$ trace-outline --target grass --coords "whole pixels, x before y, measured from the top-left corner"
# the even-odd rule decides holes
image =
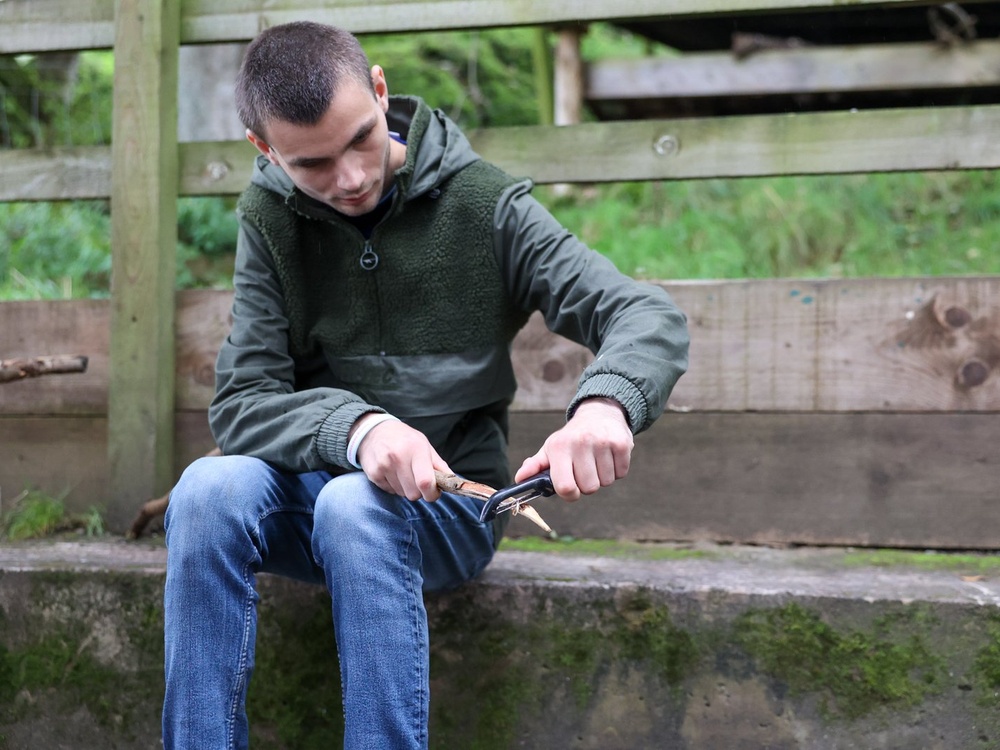
[[[1000,274],[1000,254],[991,251],[1000,239],[1000,174],[984,171],[954,172],[763,178],[615,184],[574,189],[567,200],[556,198],[543,187],[539,195],[561,222],[591,246],[609,256],[624,273],[650,279],[713,279],[793,277],[839,278]]]
[[[645,560],[668,560],[698,558],[712,556],[709,552],[676,546],[604,539],[578,539],[566,536],[551,538],[529,536],[520,538],[504,538],[499,549],[505,551],[545,552],[565,555],[610,557]]]
[[[870,566],[881,567],[905,567],[926,570],[939,570],[975,574],[996,574],[1000,569],[1000,556],[994,555],[927,551],[923,552],[894,549],[854,550],[846,554],[843,561],[846,565],[864,567]]]
[[[14,499],[11,509],[0,520],[0,539],[16,541],[46,537],[60,532],[73,530],[82,532],[89,536],[98,536],[104,534],[104,524],[99,509],[93,507],[81,514],[67,514],[63,500],[35,490],[26,490]]]

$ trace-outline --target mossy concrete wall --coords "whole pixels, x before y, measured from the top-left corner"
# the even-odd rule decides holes
[[[614,547],[592,550],[556,545],[543,552],[503,551],[481,580],[454,592],[427,597],[432,633],[432,748],[718,749],[877,748],[961,750],[1000,747],[1000,585],[992,582],[993,558],[920,557],[864,560],[843,551]],[[162,695],[162,548],[155,545],[60,543],[0,546],[0,748],[153,748],[159,745],[159,714]],[[320,588],[262,576],[257,669],[248,700],[256,748],[327,748],[339,746],[343,724],[327,594]]]

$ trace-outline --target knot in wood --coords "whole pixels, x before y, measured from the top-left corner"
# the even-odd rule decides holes
[[[972,318],[971,314],[965,309],[959,306],[950,306],[945,310],[944,315],[945,322],[952,328],[959,328],[968,324]]]
[[[958,385],[963,388],[972,388],[983,384],[989,376],[990,370],[989,365],[978,359],[970,359],[961,366],[956,376],[956,380]]]

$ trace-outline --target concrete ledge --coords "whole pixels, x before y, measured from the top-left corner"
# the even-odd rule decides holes
[[[1000,746],[1000,559],[992,557],[805,549],[602,545],[594,555],[585,545],[550,545],[543,551],[501,551],[481,580],[454,592],[426,597],[432,632],[432,748],[676,748],[680,750],[762,748],[981,750]],[[159,746],[159,705],[162,695],[162,545],[151,543],[61,541],[0,546],[0,748],[150,748]],[[328,597],[322,589],[262,575],[257,667],[249,701],[256,748],[338,747],[342,728],[338,670],[332,646]]]

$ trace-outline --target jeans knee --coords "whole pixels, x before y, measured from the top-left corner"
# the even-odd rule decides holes
[[[266,465],[257,459],[239,456],[224,457],[203,457],[189,465],[171,491],[165,518],[168,545],[172,537],[193,541],[208,538],[216,538],[221,528],[244,523],[243,516],[248,508],[247,493],[262,485],[261,478]]]
[[[320,540],[335,540],[339,548],[344,549],[354,544],[367,546],[385,536],[389,527],[404,520],[398,508],[398,503],[409,502],[381,490],[369,480],[363,472],[355,472],[333,478],[317,496],[314,513],[314,537]]]

